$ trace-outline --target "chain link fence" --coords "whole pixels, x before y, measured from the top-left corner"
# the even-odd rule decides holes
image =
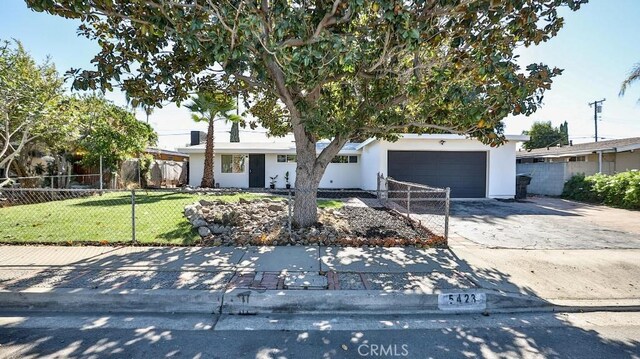
[[[378,176],[378,196],[384,202],[387,207],[394,209],[403,214],[408,218],[418,221],[421,225],[426,227],[436,234],[448,239],[448,235],[450,204],[450,189],[434,187],[416,183],[400,181],[394,179],[390,177],[385,177],[380,174]]]
[[[42,188],[65,189],[100,189],[100,174],[92,174],[70,175],[62,174],[60,175],[41,175],[22,177],[10,177],[9,185],[13,187],[24,188]],[[0,179],[1,183],[4,179]],[[104,188],[108,187],[106,184]]]
[[[321,189],[317,192],[318,222],[310,227],[298,228],[293,220],[296,195],[305,191],[293,189],[148,189],[117,190],[79,189],[0,188],[0,243],[34,242],[68,244],[86,243],[91,244],[131,243],[169,245],[285,245],[289,244],[322,245],[376,245],[381,246],[442,244],[441,239],[446,237],[437,226],[415,226],[413,215],[408,218],[385,206],[417,193],[415,189],[391,188],[375,192],[359,190],[335,190]],[[384,193],[388,200],[382,200],[379,193]],[[410,201],[413,212],[416,199]],[[433,212],[442,210],[431,206]]]

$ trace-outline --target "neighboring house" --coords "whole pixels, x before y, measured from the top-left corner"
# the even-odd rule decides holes
[[[400,180],[421,183],[439,187],[450,187],[452,198],[513,198],[515,194],[515,165],[516,143],[528,140],[528,136],[507,136],[508,143],[499,147],[487,146],[476,140],[456,135],[443,134],[425,135],[405,134],[396,143],[371,139],[361,143],[347,143],[328,167],[320,183],[320,188],[357,188],[376,191],[378,173]],[[276,188],[285,188],[284,174],[289,171],[289,182],[294,185],[296,168],[295,143],[288,137],[270,142],[235,143],[215,142],[214,177],[218,187],[261,188],[268,187],[271,177],[277,176]],[[190,170],[189,175],[191,186],[198,186],[203,175],[205,144],[193,143],[189,146],[178,150],[189,155]],[[316,146],[319,153],[327,143],[320,141]]]
[[[545,148],[528,151],[522,150],[517,152],[517,173],[522,174],[527,174],[533,177],[527,191],[532,194],[555,195],[561,195],[564,183],[574,175],[579,174],[592,175],[596,173],[612,174],[632,170],[640,170],[640,137],[630,138]]]
[[[179,162],[188,161],[189,157],[187,154],[176,151],[169,150],[152,147],[147,147],[144,153],[152,155],[155,160],[163,160],[174,161]]]

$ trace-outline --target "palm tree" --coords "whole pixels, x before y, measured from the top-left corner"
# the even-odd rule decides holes
[[[205,150],[205,156],[204,171],[201,183],[201,187],[206,188],[214,188],[214,181],[214,121],[218,118],[228,121],[237,122],[240,120],[240,116],[236,114],[230,113],[235,107],[233,98],[227,94],[219,92],[211,93],[201,92],[196,95],[186,107],[192,112],[192,119],[197,122],[208,122],[208,126]]]
[[[622,84],[620,90],[619,95],[622,96],[624,95],[628,87],[629,86],[633,83],[639,80],[640,80],[640,63],[637,63],[632,69],[627,77]]]
[[[138,108],[140,108],[144,110],[146,117],[146,122],[148,125],[150,115],[153,114],[154,110],[155,110],[154,106],[146,105],[133,100],[129,95],[129,94],[125,92],[125,101],[128,107],[129,106],[130,106],[132,111],[133,111],[134,115],[136,114]]]
[[[149,121],[149,118],[152,113],[153,115],[154,110],[154,107],[152,106],[145,105],[143,108],[145,112],[146,116],[146,122],[148,125]]]

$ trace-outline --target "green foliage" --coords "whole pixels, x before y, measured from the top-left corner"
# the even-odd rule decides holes
[[[18,41],[13,48],[7,41],[0,45],[0,128],[9,130],[11,135],[0,134],[0,164],[4,164],[13,157],[16,161],[25,162],[24,153],[30,146],[41,145],[52,153],[62,155],[76,152],[83,154],[83,164],[96,167],[102,154],[105,168],[116,169],[124,159],[135,157],[149,145],[153,145],[157,140],[157,136],[150,126],[137,121],[131,113],[99,96],[68,96],[63,93],[63,81],[58,75],[53,65],[47,62],[41,65],[36,64]],[[47,169],[49,175],[57,172],[56,163],[49,163]],[[8,150],[3,150],[7,137],[13,146],[8,146]],[[35,171],[43,173],[45,169],[38,167]]]
[[[117,170],[123,160],[135,157],[142,153],[147,146],[155,145],[157,141],[157,135],[148,124],[138,121],[132,113],[125,109],[116,105],[102,97],[93,95],[74,98],[73,103],[74,118],[77,124],[77,130],[71,134],[68,140],[70,145],[74,146],[76,151],[83,155],[82,163],[89,166],[99,166],[100,157],[103,156],[103,168]]]
[[[240,120],[239,116],[230,112],[236,109],[235,101],[232,96],[221,92],[199,92],[186,107],[193,113],[192,118],[195,122],[208,122],[220,118],[229,121],[236,122]]]
[[[25,0],[32,9],[82,21],[78,32],[99,43],[101,50],[94,58],[95,70],[70,70],[74,88],[111,90],[114,85],[120,86],[133,98],[132,103],[161,107],[163,101],[183,102],[195,92],[243,93],[249,110],[273,136],[293,131],[297,158],[296,187],[316,189],[327,165],[348,140],[372,137],[394,141],[401,132],[429,133],[446,132],[468,135],[494,147],[505,143],[502,121],[507,115],[532,114],[542,102],[543,95],[562,70],[535,63],[521,68],[514,53],[517,47],[542,43],[557,35],[565,20],[557,14],[560,7],[577,10],[588,0],[454,0],[422,1],[372,0],[207,1],[143,0]],[[294,220],[300,227],[316,223],[315,195],[295,197]],[[332,140],[318,155],[314,144],[321,139]]]
[[[568,130],[568,125],[566,121],[558,128],[553,126],[550,121],[546,122],[535,122],[529,131],[523,131],[523,134],[530,136],[530,140],[523,144],[523,148],[528,150],[540,148],[552,147],[558,145],[569,145]]]
[[[154,157],[150,154],[140,154],[138,159],[141,178],[142,184],[142,188],[148,188],[148,182],[151,178],[151,167]]]
[[[31,143],[37,140],[58,138],[69,129],[68,120],[62,108],[64,103],[62,84],[62,80],[58,75],[54,66],[47,61],[38,65],[25,50],[20,42],[0,41],[0,167],[4,167],[12,161],[18,159],[23,149]]]
[[[530,114],[536,110],[544,93],[561,70],[540,64],[530,64],[523,69],[516,63],[515,48],[544,42],[557,34],[564,22],[557,12],[561,6],[575,11],[588,0],[512,0],[498,5],[495,0],[467,0],[399,2],[394,0],[278,1],[273,2],[134,0],[88,1],[66,0],[26,0],[32,9],[81,20],[80,33],[98,42],[102,50],[95,58],[95,70],[70,70],[76,89],[110,89],[120,84],[132,98],[132,103],[161,107],[164,100],[183,102],[195,91],[222,91],[241,92],[250,99],[252,113],[276,135],[284,130],[298,128],[297,133],[311,139],[376,137],[394,139],[398,132],[446,132],[464,133],[493,145],[504,143],[500,121],[509,114]]]
[[[566,182],[564,188],[562,196],[566,198],[587,202],[600,203],[612,206],[631,209],[640,209],[640,171],[629,171],[611,175],[597,174],[592,176],[576,175]]]

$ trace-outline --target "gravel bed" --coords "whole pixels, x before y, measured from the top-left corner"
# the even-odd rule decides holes
[[[265,198],[251,201],[243,200],[237,203],[229,203],[201,200],[185,207],[185,215],[202,238],[202,245],[221,245],[238,246],[251,245],[322,245],[345,246],[410,246],[425,247],[444,246],[443,238],[435,235],[426,229],[413,223],[397,213],[384,208],[356,207],[347,206],[337,209],[318,209],[318,221],[313,227],[288,230],[287,209],[286,203],[280,199],[271,199]]]
[[[385,208],[357,207],[343,207],[340,211],[346,215],[352,233],[359,237],[370,238],[419,238],[427,235],[423,230],[415,228],[408,220]]]

